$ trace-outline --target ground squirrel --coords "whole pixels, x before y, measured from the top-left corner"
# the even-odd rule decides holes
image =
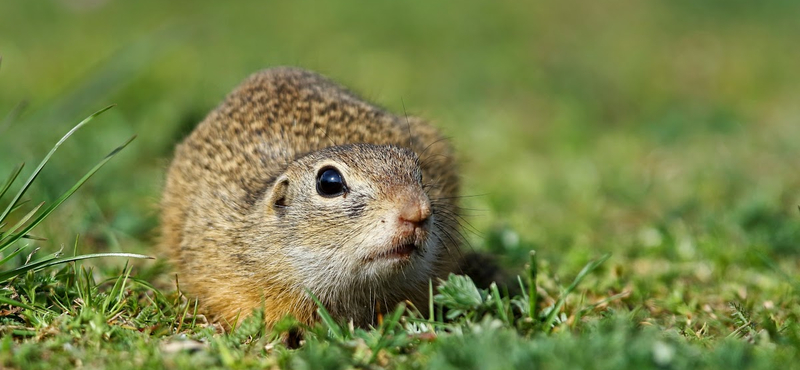
[[[288,313],[305,323],[315,322],[317,307],[307,292],[315,294],[334,318],[364,326],[373,324],[380,311],[390,310],[399,302],[410,301],[423,313],[427,312],[429,284],[455,270],[459,255],[457,210],[458,178],[451,146],[434,128],[418,118],[393,115],[365,101],[320,75],[296,68],[273,68],[254,74],[243,82],[178,145],[167,175],[161,207],[163,246],[177,268],[181,289],[198,299],[204,310],[219,321],[232,323],[238,315],[244,316],[263,306],[268,326]]]

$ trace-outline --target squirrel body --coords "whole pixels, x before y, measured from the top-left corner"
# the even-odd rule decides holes
[[[367,102],[324,77],[301,69],[280,67],[257,72],[242,83],[178,145],[168,171],[161,204],[162,230],[161,247],[176,266],[182,290],[199,299],[202,309],[218,321],[230,323],[262,306],[268,326],[288,314],[309,325],[318,319],[311,292],[336,319],[364,326],[374,324],[378,315],[407,300],[423,313],[427,313],[429,284],[456,270],[459,255],[457,201],[459,185],[452,149],[438,131],[420,119],[395,116]]]

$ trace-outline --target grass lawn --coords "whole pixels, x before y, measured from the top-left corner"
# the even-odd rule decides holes
[[[22,161],[26,164],[0,202],[4,213],[45,155],[75,124],[110,104],[117,106],[99,115],[64,142],[20,199],[25,202],[0,220],[0,368],[214,368],[571,369],[800,368],[800,47],[800,3],[793,1],[752,2],[736,0],[648,2],[537,1],[387,2],[273,2],[47,0],[0,2],[0,189]],[[323,73],[390,110],[427,117],[453,140],[459,157],[470,250],[492,252],[512,275],[518,274],[522,294],[477,289],[467,280],[453,277],[437,292],[433,317],[421,317],[401,306],[376,329],[362,330],[327,321],[306,330],[303,346],[287,350],[279,338],[297,325],[289,320],[266,332],[256,314],[226,333],[195,311],[195,301],[183,296],[164,261],[110,256],[15,273],[27,261],[97,253],[128,253],[156,256],[157,204],[165,170],[175,144],[247,74],[275,65],[297,65]],[[30,236],[4,246],[54,204],[101,161],[108,163],[30,232]],[[104,157],[136,134],[136,139],[112,157]]]

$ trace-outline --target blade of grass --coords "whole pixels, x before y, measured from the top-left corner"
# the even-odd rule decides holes
[[[537,283],[538,267],[537,263],[536,252],[532,250],[529,256],[530,260],[529,275],[528,297],[529,305],[529,310],[528,314],[531,319],[535,319],[538,313],[537,310],[537,299],[538,301]],[[524,288],[522,291],[524,292]]]
[[[306,289],[307,293],[318,306],[318,312],[323,322],[328,328],[335,338],[341,340],[346,339],[338,323],[334,320],[330,314],[321,302],[310,290]]]
[[[87,269],[83,266],[81,266],[79,276],[76,280],[77,286],[77,291],[79,296],[83,302],[82,305],[84,307],[92,307],[94,304],[94,300],[95,296],[92,292],[95,286],[93,276],[93,269]]]
[[[28,200],[30,199],[26,200],[19,201],[15,207],[10,210],[9,215],[13,213],[17,210],[21,208],[31,200]]]
[[[0,262],[0,266],[2,266],[13,258],[18,255],[26,249],[29,245],[26,244],[26,245],[18,249],[4,257]]]
[[[788,282],[796,292],[800,292],[800,280],[784,271],[774,260],[765,254],[760,252],[755,252],[756,257],[760,259],[764,265],[783,277],[784,281]],[[800,206],[797,207],[800,209]]]
[[[43,201],[21,219],[4,234],[0,239],[0,244],[4,240],[9,237],[29,220],[33,217],[36,212],[44,205]]]
[[[125,287],[126,287],[132,268],[130,267],[128,261],[126,264],[121,275],[117,277],[113,286],[109,292],[106,295],[102,303],[102,312],[106,315],[106,319],[109,320],[123,308]]]
[[[602,305],[620,299],[624,298],[630,295],[631,291],[624,291],[622,292],[603,299],[595,303],[588,305],[580,310],[579,312],[586,313],[584,312],[589,312]]]
[[[490,286],[490,290],[493,297],[492,297],[495,302],[497,312],[500,316],[500,318],[503,322],[507,324],[511,324],[505,309],[505,306],[502,299],[502,295],[500,293],[496,283],[494,281]]]
[[[14,170],[13,169],[10,176],[9,177],[0,189],[0,199],[2,199],[5,194],[8,190],[13,182],[14,182],[21,172],[24,166],[24,163],[20,163]],[[0,218],[1,221],[4,218]]]
[[[184,307],[184,308],[183,312],[179,315],[180,317],[177,328],[175,330],[176,333],[180,333],[185,320],[187,313],[188,315],[189,306],[189,302],[187,302],[187,303]],[[177,320],[177,315],[176,318]]]
[[[406,306],[403,302],[397,306],[397,307],[393,312],[384,322],[384,326],[382,330],[382,335],[384,336],[392,332],[398,325],[403,314],[406,310]]]
[[[18,203],[9,213],[9,215],[13,213],[18,209],[22,207],[27,203],[29,202],[29,200],[19,201]],[[0,231],[0,240],[5,239],[5,236],[10,233],[7,231]],[[4,229],[7,224],[6,222],[2,222],[1,224],[0,222],[0,229]]]
[[[429,317],[428,321],[431,322],[435,321],[434,315],[434,301],[433,286],[432,279],[429,279],[429,300],[428,304],[429,312]]]
[[[0,303],[27,309],[34,311],[39,311],[41,310],[37,308],[18,301],[0,295]]]
[[[52,266],[69,262],[102,257],[121,257],[143,259],[153,259],[153,257],[139,254],[127,253],[95,253],[70,257],[58,258],[49,257],[6,271],[0,273],[0,281],[4,281],[31,270],[40,270]]]
[[[198,306],[199,300],[195,298],[194,305],[192,321],[191,329],[195,329],[196,327],[196,321],[198,314]],[[160,293],[161,292],[157,293],[160,294]]]
[[[220,360],[222,363],[223,367],[228,368],[233,368],[236,363],[236,359],[231,351],[226,345],[223,341],[221,337],[213,337],[214,342],[219,353]]]
[[[33,221],[27,225],[24,229],[7,240],[0,244],[0,253],[19,239],[44,220],[51,213],[84,184],[85,182],[121,150],[133,141],[137,136],[133,136],[120,146],[115,149],[105,157],[79,180],[75,185],[63,194],[52,204],[47,208]]]
[[[42,169],[50,159],[57,149],[76,131],[96,117],[114,106],[113,104],[94,113],[76,125],[60,139],[40,163],[22,187],[2,214],[0,214],[0,220],[4,220],[10,211],[17,203],[33,182],[38,176]]]
[[[28,102],[24,100],[18,103],[5,117],[1,123],[0,121],[0,132],[4,132],[13,122],[19,118],[28,106]]]
[[[595,260],[588,263],[578,274],[570,285],[560,296],[558,300],[547,316],[544,322],[544,327],[546,331],[552,331],[552,324],[556,316],[565,303],[566,298],[577,286],[583,279],[596,269],[610,257],[610,253],[607,253]]]
[[[380,329],[380,337],[375,346],[370,349],[372,353],[368,361],[369,365],[375,362],[383,349],[387,348],[391,341],[391,336],[394,332],[394,328],[398,326],[403,313],[406,311],[406,305],[401,303],[384,322],[384,324]]]
[[[158,298],[166,301],[166,297],[164,297],[163,293],[150,283],[142,279],[138,278],[134,276],[128,276],[127,279],[132,282],[140,285],[153,292]],[[114,281],[116,281],[117,277],[112,277],[101,282],[101,284],[105,284]]]

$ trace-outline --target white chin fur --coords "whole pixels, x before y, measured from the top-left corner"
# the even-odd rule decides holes
[[[289,256],[296,269],[303,278],[303,288],[308,288],[321,299],[326,296],[337,296],[348,290],[356,288],[369,286],[375,289],[381,287],[391,290],[393,286],[402,286],[415,281],[426,284],[431,275],[438,248],[441,248],[438,238],[434,234],[430,234],[425,246],[416,250],[407,259],[403,260],[395,257],[368,259],[369,253],[355,253],[349,248],[328,249],[317,253],[295,253]],[[375,250],[376,246],[366,247],[362,245],[363,250]],[[358,292],[351,292],[358,296]]]

